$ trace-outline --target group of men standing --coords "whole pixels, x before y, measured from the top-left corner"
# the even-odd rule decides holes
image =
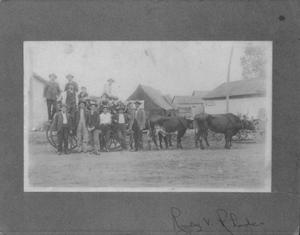
[[[85,87],[81,87],[81,91],[78,95],[78,87],[77,83],[73,81],[73,75],[66,75],[68,81],[62,93],[56,80],[57,76],[54,74],[49,74],[49,82],[46,86],[44,92],[44,97],[46,98],[48,114],[48,118],[51,122],[51,131],[57,131],[58,154],[69,154],[68,139],[70,135],[76,135],[78,148],[77,149],[78,152],[88,152],[88,142],[92,145],[94,155],[100,155],[100,150],[109,151],[110,138],[112,133],[117,133],[117,139],[120,144],[122,149],[125,150],[129,148],[133,151],[137,151],[143,148],[143,129],[145,128],[146,118],[145,112],[140,102],[130,103],[126,106],[120,103],[113,111],[108,105],[104,105],[100,108],[97,102],[85,102],[88,95]],[[130,137],[129,146],[127,144],[126,137],[128,132]]]

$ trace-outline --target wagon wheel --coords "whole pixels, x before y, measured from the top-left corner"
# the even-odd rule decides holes
[[[236,133],[237,141],[242,141],[247,140],[248,136],[248,132],[245,130],[240,130],[237,134]]]
[[[212,131],[209,130],[209,135],[211,139],[217,142],[219,142],[223,141],[223,134],[216,133]]]
[[[58,148],[57,139],[57,133],[52,131],[50,127],[51,126],[50,124],[47,128],[46,132],[46,136],[48,141],[51,145],[52,146],[57,149]],[[68,148],[71,149],[71,150],[76,148],[77,146],[77,140],[75,135],[69,135],[68,142]]]
[[[57,136],[55,135],[54,134],[51,129],[50,127],[51,127],[50,123],[47,127],[46,132],[46,137],[48,141],[51,145],[52,146],[55,148],[57,148]]]

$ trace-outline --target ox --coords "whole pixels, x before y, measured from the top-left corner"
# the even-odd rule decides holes
[[[177,148],[182,148],[181,139],[184,135],[186,131],[189,127],[191,130],[193,125],[192,121],[183,117],[169,117],[157,116],[153,116],[148,119],[148,127],[151,133],[151,136],[154,143],[157,148],[158,148],[156,137],[158,135],[159,138],[160,148],[162,148],[162,139],[164,139],[165,145],[167,149],[170,144],[171,146],[171,133],[177,132]]]
[[[205,149],[202,143],[203,138],[208,146],[209,146],[207,138],[208,134],[208,129],[216,133],[223,133],[225,136],[225,148],[230,149],[232,145],[232,136],[236,135],[241,129],[256,130],[254,125],[250,120],[241,119],[237,116],[231,113],[212,115],[205,113],[201,113],[194,116],[194,123],[196,130],[195,139],[195,143],[200,142],[201,149]]]

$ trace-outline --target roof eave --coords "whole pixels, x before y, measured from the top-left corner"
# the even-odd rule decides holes
[[[230,100],[232,98],[247,98],[260,97],[264,97],[267,95],[264,93],[254,93],[256,94],[251,94],[237,95],[229,96]],[[213,97],[203,97],[203,100],[217,100],[226,99],[226,96],[217,96]]]

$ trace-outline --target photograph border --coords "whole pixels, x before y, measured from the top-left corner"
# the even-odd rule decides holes
[[[226,40],[222,41],[210,40],[199,40],[194,42],[231,42],[246,43],[257,42],[255,43],[266,42],[270,43],[271,51],[270,59],[271,71],[268,71],[271,77],[270,79],[266,79],[266,111],[268,118],[266,129],[265,152],[265,166],[266,171],[265,186],[264,188],[218,188],[210,187],[212,188],[192,187],[178,187],[174,186],[166,187],[120,187],[116,186],[106,187],[84,187],[86,186],[76,187],[72,186],[66,187],[59,186],[51,187],[31,186],[29,182],[29,144],[28,146],[29,137],[25,135],[29,133],[29,126],[28,122],[29,118],[29,109],[26,100],[28,100],[29,81],[26,77],[28,69],[25,66],[29,64],[24,63],[24,188],[24,192],[214,192],[221,193],[219,192],[246,193],[270,193],[272,189],[272,124],[273,120],[272,109],[272,101],[273,93],[272,95],[273,71],[273,41],[265,40],[264,41],[260,40],[230,41]],[[94,42],[104,43],[113,42],[124,42],[115,40],[109,41],[105,40],[77,41],[58,41],[23,41],[23,50],[24,62],[29,60],[26,50],[26,44],[32,45],[36,42],[63,42],[67,43]],[[192,40],[163,41],[151,40],[147,41],[143,40],[125,40],[125,42],[193,42]],[[268,166],[271,162],[270,170]],[[200,154],[201,150],[199,150]]]

